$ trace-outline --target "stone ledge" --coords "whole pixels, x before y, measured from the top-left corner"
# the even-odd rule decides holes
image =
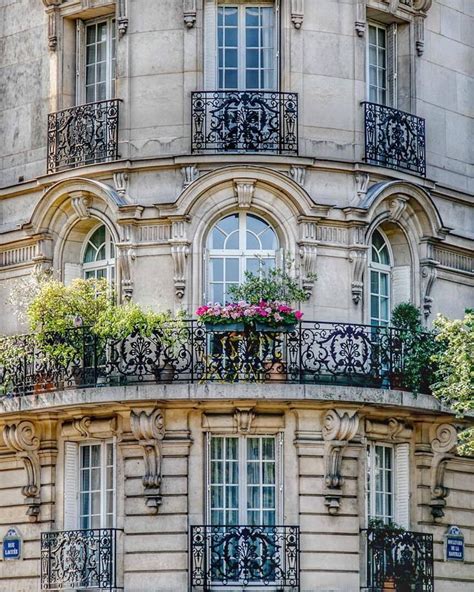
[[[35,410],[58,410],[74,406],[93,405],[111,403],[133,403],[137,401],[191,402],[206,402],[224,400],[260,400],[284,403],[337,402],[353,405],[368,405],[409,409],[421,413],[454,415],[452,411],[431,395],[418,394],[417,396],[405,391],[348,386],[292,384],[248,383],[227,384],[217,383],[189,384],[184,383],[164,384],[150,384],[125,386],[101,387],[78,389],[69,389],[61,391],[18,397],[0,397],[0,415]]]

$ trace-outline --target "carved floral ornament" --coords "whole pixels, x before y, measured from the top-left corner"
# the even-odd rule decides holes
[[[130,416],[130,424],[133,435],[137,440],[142,449],[145,468],[145,472],[142,479],[146,501],[146,506],[157,512],[162,501],[161,492],[161,473],[162,443],[165,433],[164,418],[161,410],[158,408],[154,410],[132,410]]]
[[[325,504],[330,514],[333,515],[338,513],[340,508],[340,500],[342,493],[342,486],[344,481],[341,472],[341,468],[344,449],[350,441],[354,439],[359,429],[359,416],[355,410],[334,409],[327,412],[323,418],[322,435],[325,442],[325,483],[326,487],[325,498]]]
[[[22,488],[22,494],[25,498],[25,503],[29,506],[26,513],[31,522],[37,522],[40,511],[40,504],[41,470],[38,452],[40,445],[40,439],[37,433],[35,424],[30,421],[22,421],[4,426],[3,436],[5,443],[8,448],[16,453],[16,457],[23,462],[27,478],[26,484]]]

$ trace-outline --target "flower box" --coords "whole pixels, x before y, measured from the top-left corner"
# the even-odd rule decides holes
[[[211,323],[205,322],[205,327],[207,331],[212,332],[224,333],[235,332],[244,332],[245,328],[245,324],[243,322],[225,323]]]
[[[255,324],[255,329],[257,332],[272,333],[287,333],[295,331],[297,325],[282,325],[274,326],[264,323],[258,322],[258,320]]]

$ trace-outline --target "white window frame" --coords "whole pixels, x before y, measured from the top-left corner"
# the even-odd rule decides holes
[[[374,21],[369,21],[366,39],[366,91],[367,101],[374,103],[391,107],[397,108],[398,98],[398,58],[397,23],[386,24]],[[370,48],[372,45],[370,42],[370,28],[375,28],[377,32],[377,43],[375,46],[377,49],[377,64],[373,65],[378,69],[382,69],[378,64],[378,31],[383,29],[385,36],[385,58],[384,81],[385,87],[371,85],[370,80]],[[371,99],[370,92],[371,87],[377,88],[377,95],[376,100]],[[385,96],[384,101],[380,95],[380,91],[385,89]]]
[[[218,33],[218,6],[238,7],[245,15],[245,7],[273,7],[273,84],[271,88],[249,89],[256,91],[278,91],[280,86],[280,52],[279,48],[280,40],[280,0],[206,0],[204,8],[204,84],[205,90],[219,90]],[[242,62],[242,55],[238,56],[239,61],[238,88],[228,90],[246,90],[245,69],[240,66],[245,63],[245,56]],[[239,15],[239,47],[241,55],[245,50],[245,17],[243,21],[243,27]]]
[[[99,100],[110,100],[115,98],[116,88],[116,56],[117,32],[115,16],[107,16],[84,21],[79,19],[76,22],[76,105],[81,105],[87,102],[96,102]],[[106,95],[104,99],[98,99],[96,89],[94,100],[87,101],[86,92],[87,43],[87,27],[96,25],[105,22],[107,26],[106,57]]]
[[[100,446],[100,525],[98,528],[116,528],[116,493],[117,489],[116,476],[116,446],[114,438],[106,440],[81,442],[78,447],[78,505],[77,514],[78,528],[83,530],[82,521],[81,505],[82,483],[82,470],[81,465],[82,449],[86,447],[96,446]],[[112,445],[113,461],[112,490],[108,490],[106,486],[107,480],[107,446]],[[107,515],[106,511],[107,499],[107,493],[112,491],[112,524],[107,526]],[[97,529],[89,524],[86,530],[93,529]],[[89,513],[89,522],[91,518],[91,513]]]
[[[278,264],[279,246],[279,237],[273,225],[260,216],[250,212],[242,212],[240,211],[225,215],[213,224],[208,233],[205,263],[206,291],[207,301],[212,300],[211,295],[212,291],[211,284],[216,283],[221,283],[225,286],[226,282],[225,271],[225,259],[239,259],[239,279],[237,283],[241,283],[244,279],[244,275],[247,268],[247,262],[252,259],[269,260],[274,260],[276,265]],[[247,218],[248,214],[263,221],[273,232],[277,241],[276,250],[246,250]],[[239,223],[239,245],[238,249],[209,249],[209,243],[211,234],[216,226],[224,219],[233,215],[237,215]],[[211,259],[224,259],[223,282],[213,282],[211,276]],[[224,302],[226,299],[226,292],[224,291]]]
[[[112,246],[115,254],[115,246],[111,232],[105,224],[101,224],[94,227],[87,235],[83,243],[81,253],[82,275],[85,280],[88,273],[94,273],[95,277],[97,277],[97,272],[100,271],[105,270],[105,276],[107,281],[111,286],[115,284],[116,262],[115,256],[112,256]],[[105,243],[106,258],[101,260],[85,263],[84,260],[86,251],[90,240],[94,233],[102,226],[105,228]]]
[[[374,232],[378,232],[382,237],[387,248],[390,264],[381,264],[372,260],[373,237],[373,233],[370,241],[369,274],[368,285],[369,323],[378,326],[387,326],[390,324],[391,316],[392,294],[392,286],[393,254],[390,243],[385,234],[380,228],[376,228]],[[383,275],[387,277],[388,288],[387,293],[388,299],[387,308],[388,312],[387,319],[382,319],[380,315],[381,308],[380,303],[382,296],[380,293],[380,288],[378,293],[372,293],[372,272],[377,273],[379,278],[379,289],[380,287],[380,276]],[[372,296],[377,296],[379,304],[379,313],[378,317],[374,317],[372,309]],[[376,322],[371,322],[374,318]]]
[[[395,521],[396,511],[396,463],[395,461],[396,457],[394,445],[389,443],[376,441],[368,443],[368,450],[367,482],[366,511],[368,519],[381,519],[385,523],[390,523]],[[375,482],[376,484],[375,474],[376,448],[379,447],[391,450],[391,470],[390,491],[381,490],[384,495],[390,494],[392,501],[392,514],[388,515],[385,511],[382,516],[377,516],[376,511],[376,496],[377,492]]]
[[[388,103],[388,78],[387,74],[388,54],[387,47],[388,35],[387,26],[372,21],[368,23],[366,50],[366,60],[367,100],[374,103],[385,105]],[[379,30],[384,31],[385,41],[385,46],[384,50],[385,54],[385,67],[381,68],[378,62],[378,57],[379,47],[378,42]],[[377,64],[371,64],[370,59],[370,48],[372,45],[370,42],[370,32],[371,28],[376,30],[377,41],[376,46]],[[371,85],[370,74],[370,69],[371,65],[377,68],[377,85]],[[379,70],[383,70],[383,81],[385,86],[383,87],[378,85],[378,74]],[[375,101],[371,99],[370,92],[371,87],[376,88],[376,94],[377,96]],[[382,89],[385,93],[385,97],[382,101],[380,96]]]
[[[252,434],[218,433],[208,432],[206,436],[207,440],[206,479],[206,512],[207,524],[211,525],[211,444],[212,438],[234,438],[238,440],[239,468],[238,467],[239,474],[238,486],[239,492],[239,518],[238,525],[245,525],[249,523],[247,517],[249,509],[247,507],[247,441],[251,438],[274,438],[275,446],[275,526],[282,523],[283,510],[282,506],[283,500],[283,464],[282,460],[283,450],[283,435],[281,432],[264,434]],[[264,510],[261,505],[259,512],[263,512]]]

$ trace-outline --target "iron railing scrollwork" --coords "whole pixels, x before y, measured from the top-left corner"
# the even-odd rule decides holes
[[[433,536],[430,534],[408,531],[390,533],[385,530],[369,529],[362,531],[365,536],[367,551],[367,563],[366,586],[361,589],[365,592],[382,592],[390,581],[396,592],[434,592],[433,559]]]
[[[48,115],[47,173],[52,173],[67,168],[89,164],[117,160],[118,152],[119,99],[112,99],[71,107]]]
[[[280,154],[298,154],[298,94],[285,92],[246,90],[248,91],[207,91],[193,92],[191,97],[192,109],[192,153],[209,152],[264,152]]]
[[[365,124],[365,161],[371,164],[375,164],[397,169],[405,169],[420,175],[426,176],[425,139],[425,123],[424,119],[388,106],[368,102],[364,102]]]
[[[45,532],[41,533],[41,590],[61,590],[65,589],[82,590],[88,590],[93,589],[115,591],[123,588],[118,585],[117,568],[117,545],[118,529],[97,529]]]
[[[403,371],[410,366],[410,354],[405,344],[406,337],[398,330],[386,327],[330,322],[302,321],[292,332],[260,332],[248,328],[238,334],[234,331],[210,332],[199,320],[178,321],[172,328],[173,339],[170,340],[170,327],[160,328],[145,336],[138,329],[123,339],[101,338],[93,334],[85,327],[70,330],[61,335],[49,334],[38,338],[35,334],[7,337],[0,341],[0,393],[6,396],[19,396],[68,388],[84,388],[108,385],[112,386],[148,382],[186,382],[190,383],[217,382],[254,382],[277,381],[289,383],[351,385],[379,388],[409,388]],[[422,368],[421,392],[429,392],[429,385],[433,382],[430,368]],[[433,339],[432,335],[420,333],[409,341]]]
[[[223,588],[244,590],[265,587],[275,590],[297,592],[300,588],[300,571],[299,556],[300,550],[298,526],[262,526],[258,525],[220,526],[205,526],[191,526],[190,543],[190,592],[206,592]]]

